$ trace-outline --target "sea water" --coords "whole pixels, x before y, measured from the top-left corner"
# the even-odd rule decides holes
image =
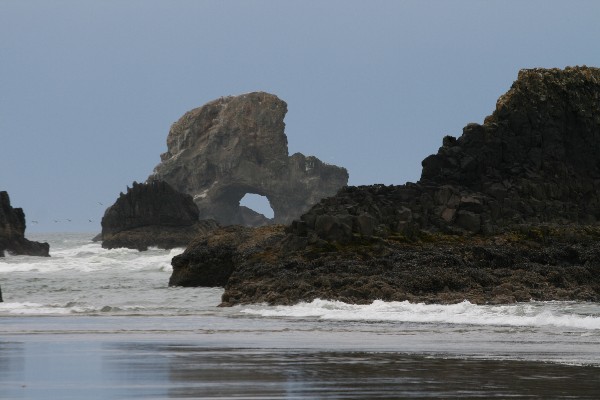
[[[600,304],[577,302],[534,302],[505,305],[476,305],[464,302],[448,306],[376,301],[367,305],[353,305],[335,301],[317,300],[292,306],[244,305],[233,307],[218,307],[224,289],[168,287],[172,258],[184,249],[139,251],[126,249],[107,250],[90,240],[93,234],[36,234],[31,239],[51,243],[51,258],[8,256],[0,260],[0,282],[5,302],[0,304],[0,399],[222,398],[342,399],[387,398],[487,398],[491,397],[600,398]]]

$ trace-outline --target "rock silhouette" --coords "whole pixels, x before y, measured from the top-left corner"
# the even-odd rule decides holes
[[[102,222],[102,247],[107,248],[124,247],[145,250],[150,246],[155,246],[167,249],[185,246],[197,235],[218,226],[215,221],[198,221],[198,209],[190,196],[178,192],[165,182],[156,181],[145,183],[138,183],[134,182],[132,187],[128,189],[126,194],[122,193],[115,203],[106,210]]]
[[[483,124],[468,124],[459,138],[445,137],[439,152],[424,159],[421,181],[398,186],[377,185],[345,188],[337,195],[321,202],[292,224],[289,231],[312,240],[320,239],[347,242],[358,236],[405,234],[421,230],[446,233],[495,234],[519,224],[556,223],[596,223],[600,218],[600,73],[597,68],[575,67],[564,69],[537,69],[521,70],[510,90],[499,99],[494,113],[485,119]]]
[[[25,215],[21,208],[12,208],[9,196],[6,191],[0,191],[0,257],[4,257],[5,250],[14,255],[49,256],[49,244],[31,241],[24,237],[26,228]]]

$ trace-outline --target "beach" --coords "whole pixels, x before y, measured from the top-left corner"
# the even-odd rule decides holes
[[[86,234],[40,234],[35,239],[51,241],[51,258],[8,257],[0,262],[0,278],[5,302],[0,304],[0,399],[238,398],[242,399],[387,398],[527,398],[596,398],[600,390],[600,308],[596,303],[563,302],[535,302],[510,305],[480,306],[465,302],[452,305],[435,305],[376,302],[364,306],[322,300],[290,306],[246,305],[219,308],[221,288],[169,288],[170,259],[183,250],[104,250]]]

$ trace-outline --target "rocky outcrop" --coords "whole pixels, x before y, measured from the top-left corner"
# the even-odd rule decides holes
[[[12,208],[9,196],[6,191],[0,191],[0,257],[4,257],[5,252],[15,255],[49,256],[49,244],[31,241],[24,238],[26,226],[24,211],[20,208]]]
[[[600,69],[578,67],[563,69],[523,69],[509,91],[499,99],[495,111],[481,124],[468,124],[459,138],[445,137],[438,153],[423,160],[423,172],[419,182],[396,186],[376,185],[344,188],[336,195],[322,200],[279,234],[279,243],[268,248],[246,249],[242,258],[234,248],[226,257],[235,261],[223,295],[224,305],[254,302],[284,304],[321,298],[363,303],[377,299],[437,302],[454,302],[466,299],[478,303],[496,303],[532,300],[575,300],[600,301],[600,200],[600,163],[597,156],[600,152]],[[213,247],[207,242],[202,251],[210,255]]]
[[[197,237],[182,254],[174,257],[172,261],[173,271],[169,281],[169,286],[186,286],[221,287],[226,285],[235,267],[245,261],[246,256],[261,251],[271,249],[279,243],[283,234],[283,225],[273,225],[256,228],[243,227],[238,225],[223,227]]]
[[[454,303],[466,300],[476,304],[496,304],[535,300],[541,301],[558,300],[600,301],[600,229],[583,230],[555,226],[517,229],[511,233],[467,238],[447,235],[427,235],[413,241],[385,239],[367,241],[344,246],[328,244],[323,246],[313,245],[292,253],[279,248],[269,250],[259,249],[250,257],[236,264],[226,284],[222,300],[224,305],[264,302],[287,305],[319,298],[361,304],[370,303],[375,300],[435,303]]]
[[[336,196],[324,200],[292,224],[290,231],[311,241],[324,240],[351,241],[356,236],[384,236],[396,234],[408,235],[420,230],[458,234],[497,234],[518,224],[561,223],[595,224],[600,220],[600,127],[600,70],[596,68],[577,67],[564,69],[540,69],[522,70],[509,91],[499,99],[494,113],[486,118],[483,125],[468,124],[459,138],[445,137],[438,153],[424,159],[421,181],[399,186],[378,185],[346,188]]]
[[[223,97],[186,113],[171,127],[167,140],[168,151],[161,155],[161,161],[150,178],[166,181],[178,191],[192,195],[199,210],[199,219],[213,219],[224,225],[239,224],[255,224],[256,218],[245,218],[246,212],[240,209],[240,200],[249,192],[267,197],[274,212],[273,224],[289,223],[323,198],[333,195],[348,182],[348,173],[344,168],[328,165],[311,156],[307,157],[299,153],[288,157],[287,138],[284,132],[284,117],[287,111],[287,103],[268,93],[258,92],[231,97]],[[258,224],[270,222],[258,218]]]
[[[134,183],[132,188],[128,188],[126,194],[122,193],[113,205],[107,209],[102,220],[102,247],[109,248],[123,247],[144,250],[151,246],[167,249],[178,247],[184,247],[196,236],[216,228],[218,224],[213,221],[199,221],[197,208],[193,201],[192,197],[178,192],[165,182],[157,181],[152,181],[144,184]]]
[[[478,304],[496,304],[535,300],[541,301],[558,300],[600,301],[600,227],[560,226],[515,226],[513,231],[491,236],[464,236],[422,233],[411,240],[405,237],[371,238],[343,245],[329,242],[309,245],[300,250],[290,251],[287,247],[291,238],[281,225],[254,229],[238,226],[220,228],[195,240],[183,253],[172,260],[173,273],[169,282],[170,286],[225,286],[222,306],[260,302],[287,305],[319,298],[354,303],[369,303],[374,300],[437,303],[453,303],[465,300]]]

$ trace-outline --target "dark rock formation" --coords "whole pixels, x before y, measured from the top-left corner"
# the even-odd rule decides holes
[[[600,301],[600,228],[588,230],[537,227],[524,229],[493,236],[465,237],[445,235],[429,235],[413,241],[382,239],[342,246],[329,244],[322,246],[313,245],[296,252],[259,248],[253,255],[234,265],[233,271],[225,286],[223,305],[263,302],[274,304],[292,304],[302,301],[311,301],[317,298],[343,301],[350,303],[370,303],[375,300],[438,303],[453,303],[465,300],[478,304],[538,300],[564,300]],[[236,253],[227,255],[235,260]]]
[[[134,183],[132,188],[128,188],[127,193],[120,196],[112,206],[107,209],[102,220],[102,247],[109,248],[124,247],[145,250],[150,246],[168,249],[178,247],[184,247],[197,235],[211,230],[219,226],[213,221],[199,221],[197,208],[193,201],[192,197],[178,192],[165,182],[157,181],[152,181],[145,184]]]
[[[245,250],[243,258],[235,248],[225,257],[235,261],[222,300],[227,305],[250,302],[290,303],[319,297],[361,303],[377,299],[437,302],[454,302],[466,299],[478,303],[535,300],[579,300],[600,301],[600,197],[600,84],[600,69],[577,67],[563,70],[545,69],[522,70],[510,90],[498,100],[496,111],[481,124],[468,124],[459,138],[445,137],[438,153],[424,159],[421,181],[398,186],[376,185],[344,188],[334,196],[323,200],[278,234],[278,244],[267,249],[263,246]],[[207,242],[202,249],[209,259],[213,247]]]
[[[192,195],[198,207],[200,219],[214,219],[223,225],[238,224],[254,224],[255,218],[245,219],[239,203],[245,194],[253,193],[267,197],[274,212],[274,223],[289,223],[323,198],[334,194],[347,183],[348,173],[344,168],[328,165],[311,156],[307,157],[298,153],[288,157],[287,138],[284,132],[284,117],[287,111],[286,103],[273,95],[260,92],[221,98],[186,113],[172,126],[167,139],[168,151],[161,155],[161,160],[150,179],[159,179],[167,182],[178,191]],[[259,225],[270,221],[260,220]]]
[[[345,188],[336,196],[324,200],[292,224],[290,231],[311,241],[319,239],[347,242],[358,236],[401,234],[406,235],[422,229],[447,233],[496,234],[517,224],[556,223],[594,224],[600,220],[600,86],[600,69],[582,68],[522,70],[509,91],[499,99],[494,113],[485,119],[484,125],[468,124],[458,139],[447,136],[437,154],[424,159],[421,181],[399,186],[377,185]]]
[[[5,250],[11,254],[16,255],[49,256],[49,243],[43,243],[27,240],[24,236],[26,227],[24,211],[20,208],[12,208],[7,191],[0,191],[0,257],[4,257]]]
[[[284,228],[279,225],[273,225],[256,228],[237,226],[223,227],[199,236],[191,243],[183,254],[174,257],[172,261],[173,273],[168,284],[172,286],[195,286],[212,287],[225,286],[235,266],[243,263],[246,255],[251,254],[259,250],[267,250],[278,244]]]

